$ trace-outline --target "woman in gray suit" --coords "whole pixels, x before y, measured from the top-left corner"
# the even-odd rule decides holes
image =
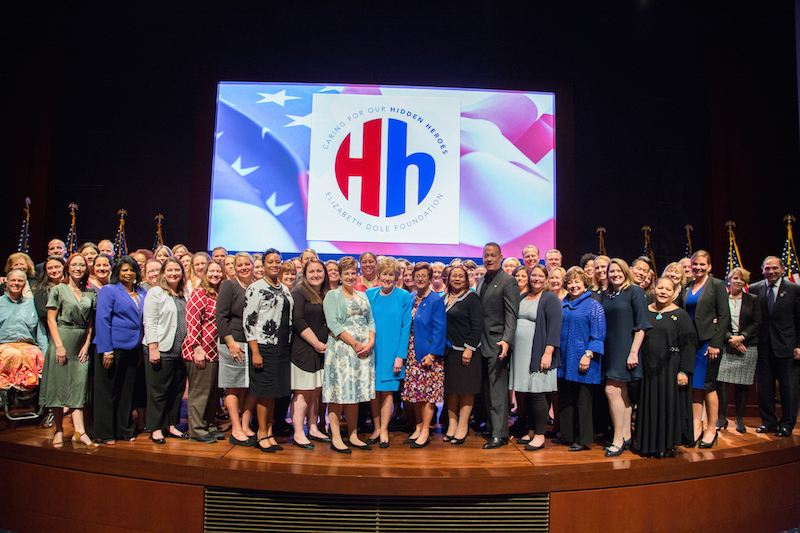
[[[717,443],[716,424],[719,412],[719,403],[716,388],[717,375],[719,368],[721,351],[725,345],[725,336],[730,320],[727,290],[724,282],[709,275],[712,267],[709,252],[699,249],[691,258],[692,272],[695,279],[686,285],[681,295],[681,306],[692,317],[697,333],[699,350],[696,355],[692,387],[694,438],[701,448],[710,448]],[[706,411],[707,431],[703,431],[702,419],[704,402]]]

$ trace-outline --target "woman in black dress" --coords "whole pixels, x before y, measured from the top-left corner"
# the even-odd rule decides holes
[[[293,321],[294,337],[291,350],[291,387],[294,392],[292,403],[292,421],[294,432],[293,444],[304,449],[314,449],[311,441],[330,442],[329,438],[321,432],[317,425],[322,389],[324,358],[329,331],[326,323],[322,303],[328,291],[328,276],[323,263],[318,258],[311,258],[304,264],[301,280],[290,292],[294,301]],[[308,435],[303,432],[304,419],[307,419]]]
[[[451,268],[445,299],[447,319],[447,331],[445,353],[444,385],[449,422],[445,441],[455,445],[463,444],[466,440],[470,415],[474,404],[474,395],[481,391],[481,369],[480,338],[483,326],[482,306],[476,293],[470,290],[467,270],[462,265]]]
[[[688,314],[672,302],[676,288],[674,281],[662,276],[657,282],[654,291],[655,300],[648,308],[649,320],[653,327],[646,332],[641,352],[644,374],[637,413],[636,435],[637,447],[641,455],[655,457],[675,456],[675,446],[694,441],[692,425],[691,394],[690,382],[693,371],[696,348],[695,329]]]

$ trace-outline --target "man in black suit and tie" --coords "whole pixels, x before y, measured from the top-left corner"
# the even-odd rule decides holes
[[[484,246],[483,262],[487,272],[478,283],[477,292],[482,302],[483,314],[483,331],[481,335],[481,346],[483,374],[483,394],[488,416],[487,429],[491,439],[484,445],[484,449],[492,449],[508,444],[509,386],[508,352],[514,340],[519,302],[519,291],[517,282],[513,277],[501,269],[503,259],[500,247],[497,243],[489,243]]]
[[[752,285],[749,292],[757,296],[761,305],[762,313],[762,325],[759,334],[758,357],[756,372],[760,415],[763,423],[755,430],[760,433],[776,431],[776,435],[784,437],[791,435],[796,422],[798,411],[798,364],[800,364],[800,287],[783,277],[784,269],[782,261],[774,256],[768,256],[761,265],[765,279]],[[780,391],[782,416],[778,421],[775,410],[775,382],[777,378]]]

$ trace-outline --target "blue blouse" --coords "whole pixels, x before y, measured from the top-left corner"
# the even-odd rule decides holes
[[[561,359],[561,365],[558,369],[558,377],[570,381],[588,384],[599,384],[601,376],[600,366],[606,332],[605,314],[602,305],[594,299],[590,291],[586,291],[574,301],[566,298],[562,301],[563,319],[560,339]],[[590,363],[588,370],[584,373],[579,372],[579,362],[586,350],[592,351],[594,356]]]

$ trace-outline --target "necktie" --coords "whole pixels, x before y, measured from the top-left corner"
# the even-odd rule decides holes
[[[767,299],[768,309],[769,313],[772,314],[773,309],[775,301],[775,296],[774,291],[775,287],[774,283],[769,285],[768,294],[768,301]]]

